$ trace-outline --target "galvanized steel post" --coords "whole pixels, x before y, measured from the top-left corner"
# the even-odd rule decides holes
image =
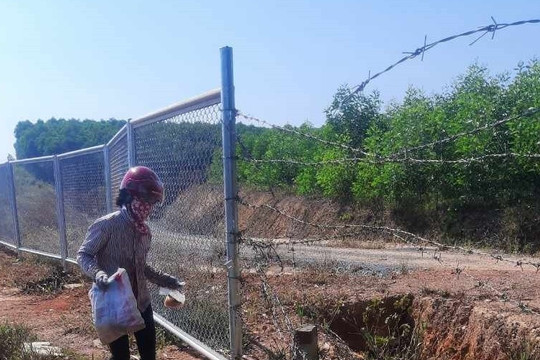
[[[57,217],[59,237],[61,256],[62,265],[65,270],[66,259],[68,255],[67,252],[67,243],[66,228],[64,207],[63,192],[62,179],[61,175],[60,162],[57,156],[55,154],[54,159],[54,177],[55,181],[56,203]]]
[[[16,197],[15,182],[14,184],[15,179],[13,165],[9,160],[8,162],[8,178],[10,189],[11,200],[10,203],[12,211],[15,241],[17,248],[17,253],[20,254],[21,243],[20,230],[19,226],[17,204]]]
[[[127,123],[127,137],[128,167],[130,168],[134,166],[135,166],[136,161],[135,160],[135,151],[134,134],[133,125],[131,122],[131,118]]]
[[[109,146],[105,145],[103,149],[104,161],[104,171],[105,189],[106,205],[107,213],[111,213],[113,208],[112,197],[111,178],[110,157]]]
[[[242,327],[240,313],[240,291],[238,255],[237,203],[236,164],[235,156],[236,134],[235,124],[236,120],[233,74],[233,67],[232,48],[228,47],[220,48],[221,56],[221,71],[223,119],[222,128],[223,154],[223,164],[226,228],[226,234],[228,285],[229,316],[231,359],[240,359],[242,355]]]

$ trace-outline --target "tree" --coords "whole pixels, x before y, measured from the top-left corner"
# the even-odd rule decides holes
[[[346,136],[349,140],[349,145],[356,148],[361,148],[371,123],[377,119],[380,115],[381,101],[379,97],[379,93],[375,91],[368,95],[361,93],[353,93],[348,86],[342,86],[337,91],[330,106],[325,110],[326,118],[326,124],[332,127],[336,134]]]

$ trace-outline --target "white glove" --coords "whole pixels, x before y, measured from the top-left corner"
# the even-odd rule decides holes
[[[98,271],[95,276],[95,282],[98,287],[103,290],[104,290],[107,288],[108,284],[108,275],[103,271]]]

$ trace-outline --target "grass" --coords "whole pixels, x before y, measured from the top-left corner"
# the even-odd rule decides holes
[[[506,352],[506,356],[507,354],[509,360],[534,360],[538,359],[538,352],[534,345],[530,342],[526,340],[522,340],[522,342],[518,344],[517,348],[510,350],[509,348]]]
[[[4,323],[0,325],[0,359],[5,360],[48,360],[57,359],[57,356],[49,355],[39,355],[33,351],[24,349],[24,344],[37,341],[36,336],[27,328],[21,325]],[[63,351],[63,358],[68,358],[74,360],[84,359],[82,357],[69,351]]]

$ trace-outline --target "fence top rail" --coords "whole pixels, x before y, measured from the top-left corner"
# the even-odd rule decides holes
[[[57,155],[59,159],[64,159],[80,155],[83,155],[90,154],[102,151],[105,146],[106,145],[99,145],[91,147],[77,150]]]
[[[33,254],[51,258],[59,260],[62,260],[62,256],[61,255],[48,252],[34,249],[24,247],[20,247],[19,250],[25,252]]]
[[[109,147],[115,144],[121,137],[127,133],[127,125],[123,125],[121,129],[117,132],[105,146]]]
[[[42,162],[50,161],[54,160],[54,155],[49,155],[51,156],[44,156],[40,157],[23,159],[10,161],[10,163],[15,164],[37,163]]]
[[[131,121],[132,127],[138,127],[147,124],[159,121],[185,113],[206,107],[217,104],[221,102],[221,89],[215,89],[201,95],[187,100],[183,102],[177,103],[139,118]]]

